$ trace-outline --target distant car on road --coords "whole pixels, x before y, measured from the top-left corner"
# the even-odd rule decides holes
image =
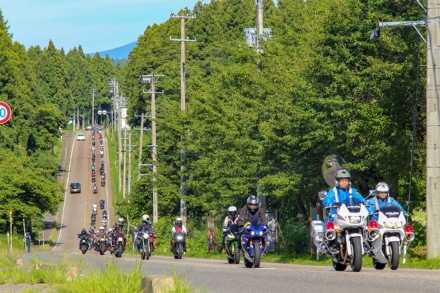
[[[70,185],[70,193],[81,193],[81,184],[77,182],[72,182]]]
[[[92,126],[91,125],[87,125],[86,127],[86,131],[91,130],[92,130]]]
[[[85,137],[84,133],[78,133],[77,136],[77,141],[85,141]]]

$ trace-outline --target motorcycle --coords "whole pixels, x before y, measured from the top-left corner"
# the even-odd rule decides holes
[[[123,252],[125,251],[125,245],[126,241],[124,235],[121,233],[116,233],[115,238],[114,248],[113,248],[115,255],[115,257],[121,257]]]
[[[373,258],[373,265],[376,270],[383,270],[388,262],[391,270],[396,270],[399,266],[399,260],[401,253],[403,256],[403,263],[405,263],[407,250],[414,237],[414,230],[412,225],[406,223],[405,217],[399,207],[389,205],[381,208],[377,213],[377,220],[371,219],[368,226],[368,230],[366,242],[369,249],[367,254]]]
[[[98,190],[97,186],[93,186],[93,194],[97,194],[98,192]]]
[[[362,267],[362,258],[365,253],[364,246],[364,236],[366,232],[367,225],[368,211],[365,206],[354,198],[350,196],[346,201],[337,203],[330,207],[326,207],[326,209],[336,209],[336,214],[330,214],[335,220],[329,221],[325,224],[319,220],[312,221],[312,226],[313,230],[311,234],[313,236],[314,242],[320,253],[324,253],[332,258],[333,266],[336,271],[344,271],[349,263],[354,272],[359,272]],[[320,191],[318,197],[322,200],[326,195],[327,191]]]
[[[177,259],[181,259],[184,251],[184,244],[186,241],[186,234],[181,232],[175,232],[173,235],[172,241],[171,244],[171,251],[174,255],[174,258]]]
[[[94,247],[95,251],[99,252],[101,254],[99,255],[104,255],[106,250],[107,250],[107,241],[105,235],[99,235],[97,241],[95,241],[95,245]]]
[[[261,257],[264,253],[266,249],[266,237],[268,232],[268,228],[265,225],[261,224],[258,225],[247,222],[243,227],[242,235],[240,239],[241,243],[241,248],[243,252],[244,256],[244,263],[247,268],[255,267],[256,268],[260,267],[260,263]]]
[[[100,201],[100,209],[104,209],[105,203],[105,202],[102,198]]]
[[[89,248],[89,241],[87,236],[85,235],[79,235],[80,239],[80,249],[83,255],[84,254],[90,249]]]
[[[240,251],[239,247],[238,230],[238,226],[237,224],[233,224],[229,226],[229,228],[225,237],[225,244],[224,242],[225,249],[227,256],[228,263],[233,264],[231,263],[238,264],[239,264],[240,260]]]
[[[102,176],[101,179],[101,186],[104,187],[105,185],[105,176]]]
[[[93,227],[96,222],[96,214],[94,211],[91,215],[91,223]]]
[[[104,175],[105,172],[104,167],[101,167],[100,170],[100,175]]]
[[[139,231],[137,235],[137,250],[141,256],[141,259],[145,260],[146,259],[148,260],[151,255],[151,248],[152,244],[150,238],[151,234],[147,232],[143,232]]]
[[[108,219],[108,214],[106,210],[105,209],[102,213],[102,218],[106,220]]]

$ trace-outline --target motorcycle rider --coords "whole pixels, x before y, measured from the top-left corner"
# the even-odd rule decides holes
[[[326,196],[323,200],[323,205],[328,208],[332,206],[336,203],[342,202],[346,200],[350,196],[366,205],[366,201],[362,195],[357,191],[357,189],[351,186],[351,176],[348,170],[344,169],[340,169],[342,170],[337,171],[335,175],[335,187],[334,187],[328,191]],[[332,208],[328,217],[328,221],[334,221],[336,217],[336,209]]]
[[[240,228],[243,227],[246,222],[251,222],[254,226],[258,226],[260,224],[267,226],[268,224],[267,218],[265,213],[264,210],[259,208],[259,201],[256,195],[251,195],[247,198],[247,202],[245,206],[243,206],[239,213],[237,220],[237,223]]]
[[[93,185],[93,193],[97,193],[97,186],[95,182]]]
[[[387,205],[392,205],[400,208],[400,209],[405,216],[406,212],[404,209],[394,198],[390,197],[389,192],[389,187],[387,183],[385,182],[380,182],[376,185],[375,192],[375,196],[369,199],[367,203],[368,204],[368,208],[370,215],[372,215],[371,219],[377,220],[377,214],[374,213],[380,210],[380,208],[381,208]]]
[[[148,214],[144,214],[142,217],[142,223],[136,228],[138,232],[147,233],[152,234],[155,239],[156,237],[153,226],[152,226],[150,221],[150,217]],[[140,243],[140,238],[139,240],[136,236],[136,248],[138,247]],[[154,244],[153,242],[153,246],[154,248]]]
[[[175,233],[182,233],[186,235],[187,232],[186,227],[183,223],[182,218],[178,217],[177,217],[171,230],[172,237],[173,237]],[[184,252],[186,252],[186,241],[184,241],[183,246]],[[170,246],[171,248],[172,246],[172,241],[171,239]],[[170,251],[172,250],[170,247]]]
[[[228,209],[228,213],[224,220],[223,225],[223,235],[221,245],[222,243],[222,249],[226,248],[225,247],[225,238],[229,230],[229,226],[237,223],[237,214],[236,216],[237,208],[234,206],[230,206]]]
[[[80,239],[83,237],[87,237],[86,238],[89,243],[89,235],[84,227],[81,231],[81,233],[77,234]],[[81,240],[79,243],[79,249],[81,249]]]
[[[259,202],[258,197],[254,195],[248,196],[246,205],[242,207],[240,211],[237,219],[237,223],[239,227],[238,240],[239,238],[239,247],[241,250],[241,236],[243,232],[243,227],[245,223],[251,223],[255,226],[262,224],[268,226],[267,218],[264,210],[259,208]]]

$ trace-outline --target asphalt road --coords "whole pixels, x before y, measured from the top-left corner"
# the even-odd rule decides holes
[[[99,169],[101,160],[100,155],[100,142],[96,133],[95,136],[95,160],[96,184],[98,188],[98,193],[93,195],[92,188],[94,183],[91,178],[92,152],[92,138],[91,131],[78,131],[71,135],[70,141],[66,144],[69,148],[62,153],[67,157],[67,163],[64,164],[65,172],[63,178],[63,182],[65,186],[64,200],[59,210],[58,217],[59,227],[55,245],[52,248],[53,251],[78,251],[78,240],[77,235],[84,227],[88,231],[92,225],[91,221],[92,205],[97,203],[98,207],[95,227],[98,229],[102,221],[102,211],[99,206],[100,199],[105,199],[105,208],[108,213],[108,224],[110,228],[114,221],[114,210],[112,204],[112,197],[110,193],[109,159],[107,149],[106,139],[103,135],[104,157],[104,165],[106,176],[106,183],[104,187],[101,186]],[[81,193],[75,193],[71,194],[69,186],[71,182],[80,182],[82,187]],[[83,132],[86,136],[86,141],[76,141],[76,134],[79,132]]]
[[[72,140],[65,155],[68,159],[64,180],[66,187],[65,199],[59,213],[62,218],[56,245],[49,251],[39,252],[42,261],[58,263],[66,254],[75,259],[81,259],[83,264],[90,267],[105,268],[109,261],[126,271],[131,271],[137,262],[142,264],[142,271],[144,275],[155,275],[160,274],[168,276],[176,273],[187,281],[200,292],[283,292],[336,292],[340,293],[351,292],[361,293],[378,292],[384,293],[393,292],[405,293],[420,292],[440,292],[438,281],[440,272],[435,270],[424,270],[402,269],[391,271],[388,266],[383,270],[378,271],[373,268],[364,266],[360,272],[354,274],[349,267],[345,272],[335,272],[332,266],[315,266],[280,264],[264,262],[264,255],[260,268],[245,268],[242,258],[240,264],[228,264],[226,260],[217,260],[195,259],[184,257],[180,260],[174,259],[172,255],[166,256],[158,256],[153,253],[152,257],[148,260],[141,260],[138,255],[123,254],[122,258],[116,258],[108,253],[103,256],[92,250],[83,255],[79,252],[77,235],[84,226],[88,230],[93,203],[98,203],[101,198],[106,199],[106,209],[111,206],[111,199],[109,187],[110,176],[107,176],[107,183],[104,189],[99,184],[99,170],[97,176],[97,184],[100,192],[96,195],[92,193],[91,170],[91,133],[87,132],[85,142]],[[82,194],[70,194],[68,184],[73,181],[79,181],[82,185]],[[96,145],[97,166],[99,166],[99,139]],[[108,175],[108,154],[104,150],[106,171]],[[109,224],[113,224],[114,218],[110,217]],[[114,211],[110,208],[109,215],[114,215]],[[101,219],[101,213],[98,213],[98,224]],[[131,249],[128,244],[126,249]],[[26,257],[32,257],[31,253]],[[106,150],[105,137],[104,144]]]

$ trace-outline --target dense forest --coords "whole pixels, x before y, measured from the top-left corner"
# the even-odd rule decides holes
[[[42,212],[55,212],[61,199],[60,187],[56,181],[58,161],[52,149],[60,144],[58,127],[64,125],[77,109],[83,114],[90,113],[92,89],[96,89],[95,104],[110,111],[113,103],[108,84],[109,78],[116,78],[127,100],[130,126],[139,127],[141,118],[134,116],[150,112],[150,97],[138,76],[153,73],[166,75],[157,80],[156,90],[164,92],[157,97],[157,189],[159,196],[159,217],[177,216],[180,212],[180,177],[184,176],[185,198],[189,218],[197,222],[208,216],[221,217],[229,205],[242,206],[250,193],[264,197],[266,210],[276,212],[280,223],[308,222],[309,208],[317,203],[317,192],[328,187],[322,177],[321,165],[328,154],[338,154],[344,158],[352,175],[352,183],[365,195],[379,180],[388,182],[396,199],[403,204],[409,199],[414,202],[410,209],[424,210],[425,201],[425,75],[426,45],[415,30],[409,27],[382,28],[380,39],[372,41],[368,38],[379,21],[417,20],[426,18],[425,12],[413,1],[293,0],[264,1],[264,27],[272,29],[272,35],[261,43],[261,53],[247,46],[244,29],[256,26],[255,0],[212,0],[180,11],[179,15],[195,15],[185,25],[186,35],[197,41],[186,43],[185,77],[186,81],[186,111],[180,111],[180,42],[170,41],[170,36],[178,38],[180,34],[180,19],[172,18],[164,23],[146,27],[124,66],[114,66],[109,58],[85,56],[80,45],[66,53],[50,42],[46,48],[32,47],[27,50],[19,43],[12,43],[7,24],[7,16],[3,16],[0,25],[0,100],[8,102],[14,110],[14,117],[0,128],[0,163],[3,169],[0,175],[0,228],[4,230],[9,220],[9,212],[14,210],[14,219],[20,221],[24,217],[38,219]],[[125,201],[118,203],[119,213],[137,218],[143,213],[152,211],[152,180],[146,176],[132,182],[131,192]],[[152,163],[148,136],[146,134],[142,162]],[[133,167],[134,178],[138,168]]]

